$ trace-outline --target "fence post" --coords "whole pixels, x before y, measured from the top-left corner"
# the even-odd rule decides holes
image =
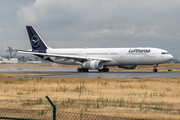
[[[49,98],[47,95],[46,97],[49,102],[53,107],[53,120],[56,120],[56,107]]]

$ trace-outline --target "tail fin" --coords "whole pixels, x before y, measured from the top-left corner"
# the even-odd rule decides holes
[[[34,26],[26,26],[26,27],[29,37],[32,48],[32,50],[37,52],[46,53],[46,49],[49,48],[50,48],[50,47],[46,45],[46,44],[39,35],[33,27]]]

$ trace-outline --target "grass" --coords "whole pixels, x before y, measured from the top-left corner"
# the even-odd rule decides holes
[[[133,118],[143,118],[139,116],[142,115],[144,119],[153,119],[157,117],[160,119],[166,118],[167,119],[171,117],[172,119],[176,119],[176,118],[180,119],[180,115],[167,115],[162,113],[161,112],[159,116],[155,115],[158,113],[149,113],[143,114],[143,111],[147,110],[166,111],[170,111],[173,109],[172,105],[179,105],[180,103],[179,99],[180,95],[179,82],[180,78],[152,78],[130,79],[120,79],[98,78],[38,78],[24,78],[20,79],[16,78],[0,78],[0,92],[1,96],[0,99],[13,99],[7,96],[34,97],[40,97],[45,98],[43,97],[48,96],[51,98],[64,98],[68,99],[95,100],[94,104],[87,102],[84,104],[85,108],[83,110],[83,114],[94,114],[116,116],[128,117],[130,116]],[[121,114],[115,110],[110,111],[103,109],[98,109],[101,108],[107,107],[110,109],[113,107],[119,107],[126,110],[137,109],[133,107],[136,103],[141,103],[138,108],[140,110],[137,116],[137,111],[136,113],[124,111],[125,112],[121,111]],[[58,107],[59,109],[71,112],[82,112],[76,107],[65,107],[66,104],[72,105],[76,105],[76,101],[74,101],[69,103],[65,101],[60,104],[65,106]],[[27,108],[31,106],[30,101],[27,101],[20,105],[8,105],[6,106],[20,108]],[[42,103],[42,99],[38,99],[35,101],[36,105],[40,105],[43,107]],[[146,105],[145,104],[152,104],[158,104],[156,106]],[[112,106],[108,106],[110,101],[116,103],[112,103]],[[125,107],[128,105],[130,107]]]
[[[46,113],[42,110],[38,112],[37,115],[40,116],[46,115]]]
[[[23,95],[23,93],[22,92],[18,92],[17,95]]]

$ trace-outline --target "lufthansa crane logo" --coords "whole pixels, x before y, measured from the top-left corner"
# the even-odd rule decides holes
[[[37,47],[39,44],[39,37],[36,35],[35,35],[31,38],[31,42],[33,47]]]

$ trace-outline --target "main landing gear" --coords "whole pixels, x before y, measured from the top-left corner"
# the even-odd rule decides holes
[[[90,69],[82,68],[78,68],[77,71],[80,72],[88,72],[89,70]],[[97,71],[101,72],[109,72],[109,68],[104,68]]]
[[[97,71],[101,72],[109,72],[109,68],[104,68]]]
[[[153,72],[157,72],[158,71],[157,66],[158,68],[158,64],[154,65],[154,67]]]
[[[85,68],[78,68],[77,71],[80,72],[88,72],[89,70]]]

